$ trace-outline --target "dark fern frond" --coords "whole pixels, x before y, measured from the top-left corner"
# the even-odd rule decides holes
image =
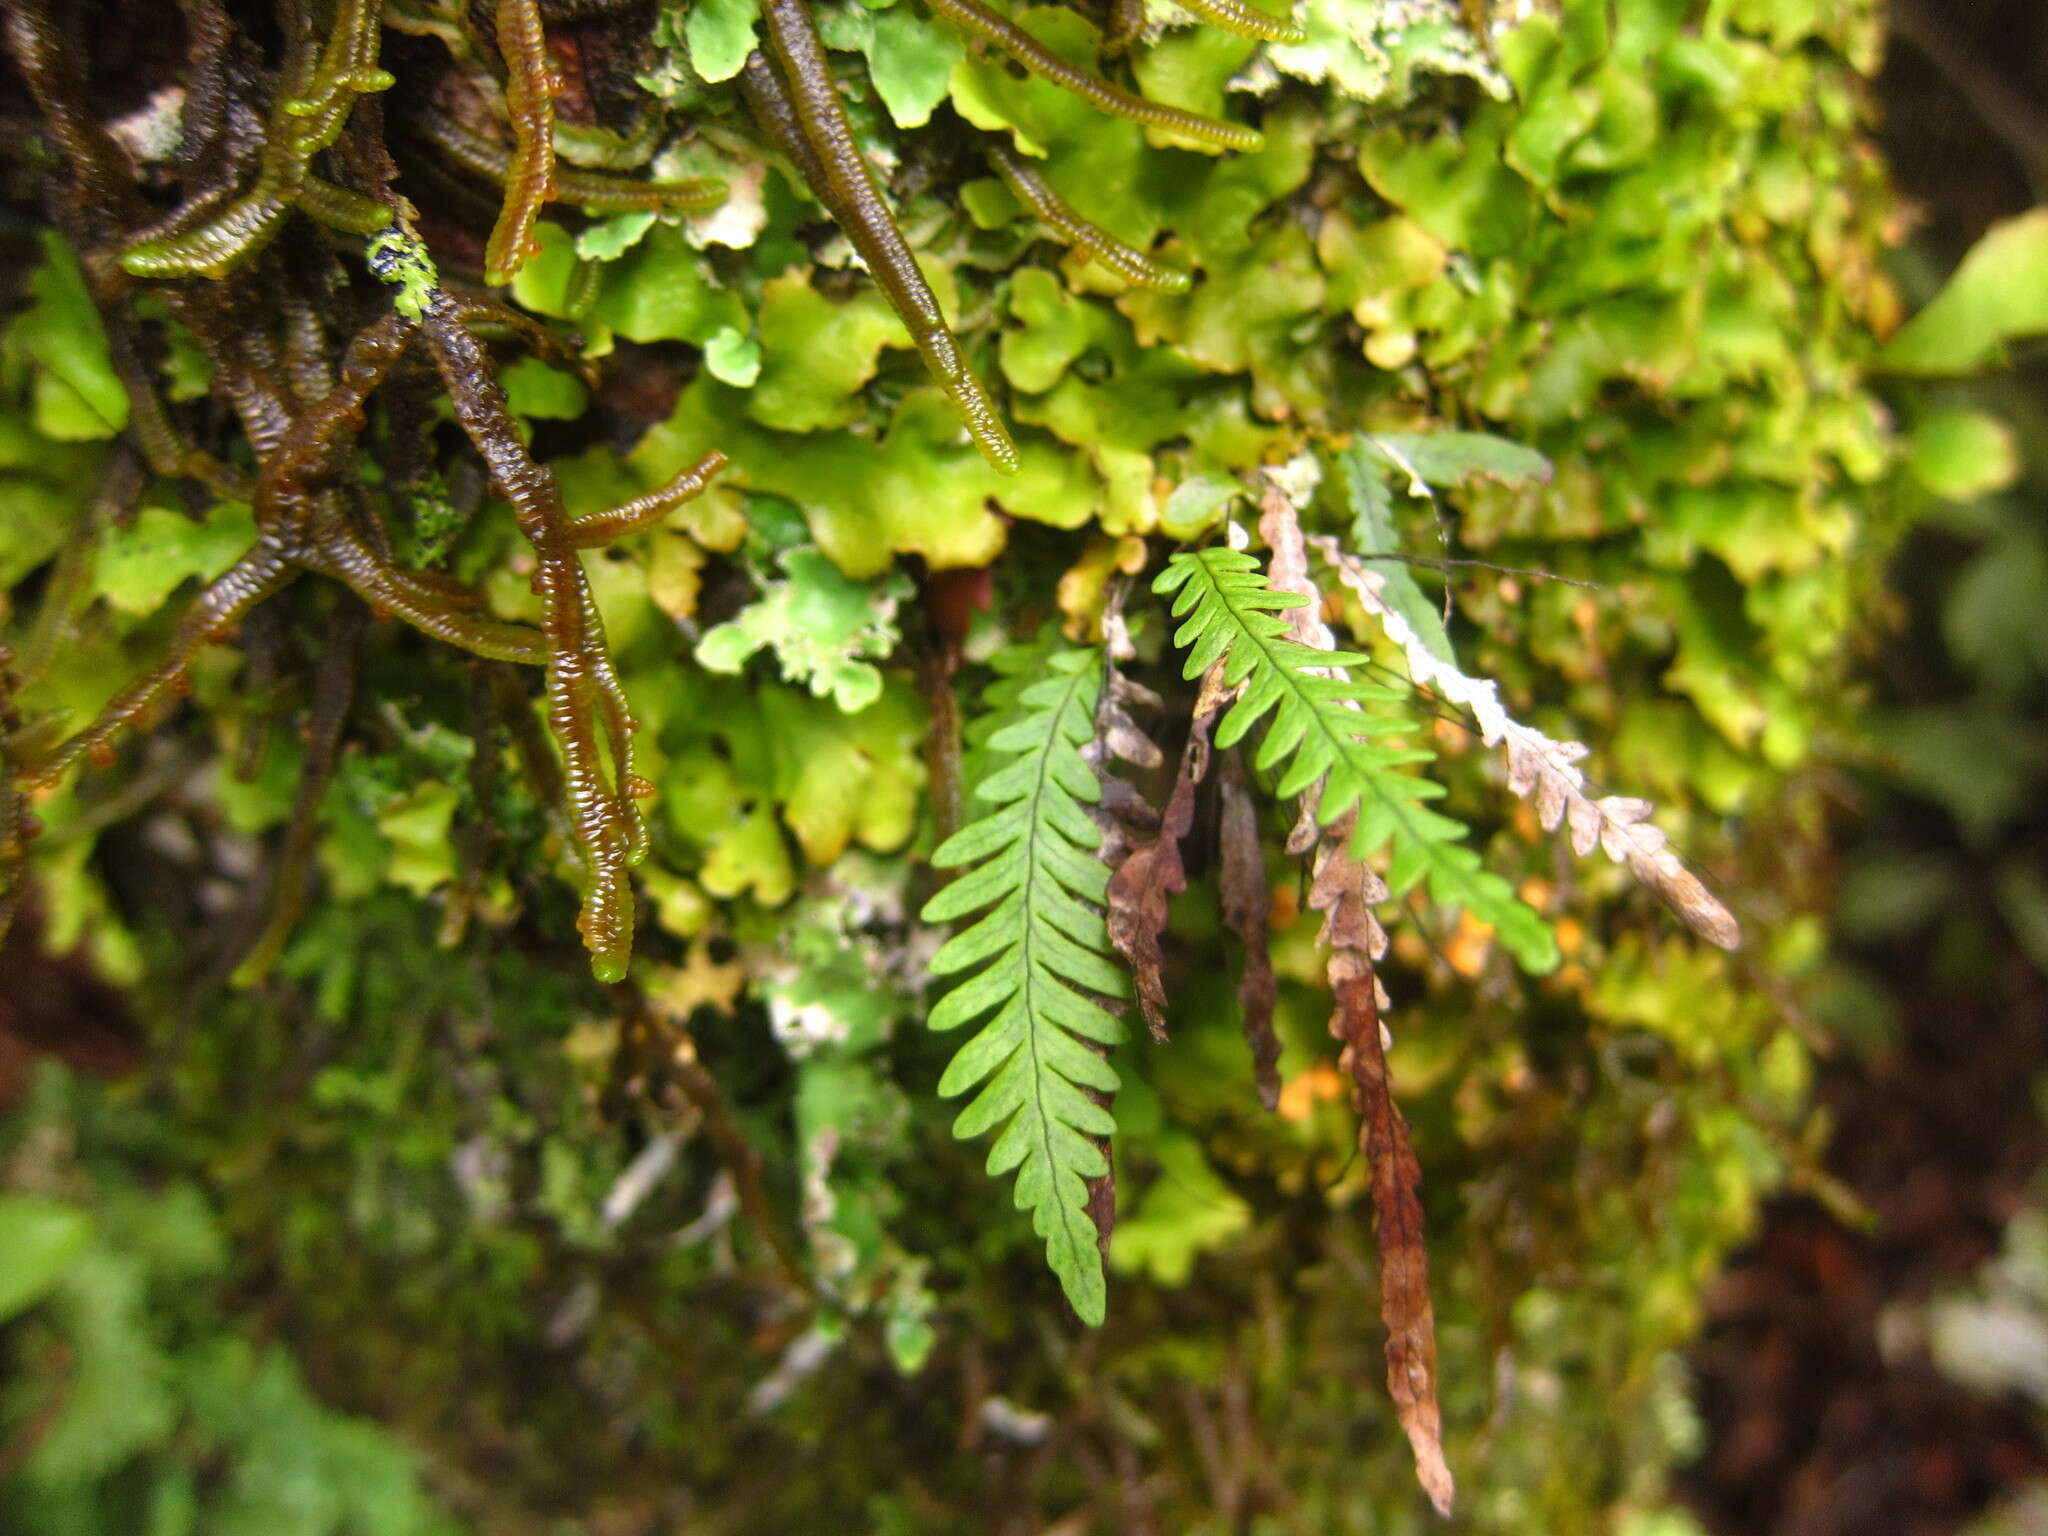
[[[1362,859],[1390,847],[1387,881],[1395,897],[1426,881],[1430,897],[1440,905],[1463,908],[1489,924],[1525,969],[1543,973],[1558,963],[1554,935],[1538,914],[1517,898],[1508,880],[1482,867],[1478,853],[1461,843],[1465,827],[1423,803],[1442,795],[1442,786],[1399,770],[1433,756],[1429,751],[1393,746],[1378,738],[1416,733],[1418,725],[1405,715],[1367,712],[1402,700],[1389,688],[1355,682],[1345,670],[1367,660],[1360,654],[1319,650],[1290,638],[1280,613],[1305,605],[1306,598],[1272,588],[1250,555],[1224,548],[1176,554],[1154,584],[1155,592],[1173,595],[1172,613],[1184,621],[1173,639],[1188,652],[1184,675],[1193,680],[1223,658],[1226,683],[1243,691],[1215,731],[1219,750],[1235,744],[1270,713],[1272,720],[1254,762],[1262,772],[1283,767],[1276,793],[1314,795],[1316,818],[1325,827],[1355,810],[1351,852]]]
[[[1113,1093],[1119,1081],[1100,1050],[1122,1038],[1122,1023],[1095,999],[1125,995],[1126,979],[1112,959],[1102,910],[1109,873],[1097,856],[1101,836],[1086,808],[1100,800],[1099,783],[1080,751],[1091,738],[1101,671],[1097,652],[1017,647],[997,659],[998,670],[1014,676],[1031,667],[1037,676],[998,698],[994,726],[979,747],[998,761],[973,793],[991,808],[935,851],[934,865],[966,871],[925,906],[923,918],[935,923],[980,914],[941,948],[930,965],[935,976],[960,977],[927,1020],[937,1031],[987,1019],[957,1053],[938,1086],[944,1096],[981,1086],[953,1127],[962,1140],[1001,1127],[987,1159],[991,1175],[1016,1170],[1015,1203],[1028,1210],[1074,1311],[1091,1325],[1103,1321],[1106,1297],[1096,1229],[1088,1210],[1088,1183],[1109,1173],[1105,1144],[1115,1124],[1098,1096]]]

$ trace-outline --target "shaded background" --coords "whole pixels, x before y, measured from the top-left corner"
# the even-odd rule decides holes
[[[1886,1004],[1888,1032],[1844,1043],[1822,1067],[1817,1093],[1836,1123],[1828,1165],[1868,1207],[1868,1225],[1845,1222],[1804,1197],[1774,1201],[1760,1237],[1711,1288],[1708,1331],[1692,1355],[1711,1444],[1682,1480],[1684,1495],[1715,1531],[1813,1536],[1989,1530],[2048,1531],[2048,1502],[2030,1482],[2048,1471],[2041,1362],[2048,1357],[2048,1251],[2042,1240],[2044,1062],[2048,1064],[2048,913],[2038,903],[2048,863],[2048,723],[2043,714],[2048,598],[2024,552],[2048,519],[2048,353],[2034,347],[2004,375],[1954,392],[2014,422],[2027,469],[1996,507],[1939,512],[1911,534],[1894,565],[1897,629],[1868,666],[1876,708],[1891,718],[1953,725],[1954,764],[1902,758],[1843,783],[1837,941],[1856,978]],[[1916,204],[1920,225],[1900,264],[1917,303],[1992,223],[2048,201],[2048,9],[2032,0],[1894,0],[1892,45],[1879,83],[1883,143],[1902,194]],[[2000,584],[2016,563],[2028,580]]]

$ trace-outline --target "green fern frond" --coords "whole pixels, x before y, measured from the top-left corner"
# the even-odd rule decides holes
[[[1172,612],[1184,620],[1173,641],[1188,650],[1185,677],[1198,678],[1221,657],[1227,682],[1244,688],[1214,732],[1218,749],[1233,745],[1270,712],[1273,718],[1255,762],[1263,772],[1286,764],[1276,789],[1281,796],[1310,792],[1321,781],[1315,816],[1325,826],[1356,809],[1350,852],[1364,859],[1391,845],[1387,882],[1396,897],[1426,880],[1431,898],[1440,905],[1461,907],[1488,924],[1525,969],[1540,974],[1559,961],[1554,936],[1539,914],[1518,899],[1506,879],[1483,868],[1478,853],[1461,843],[1466,828],[1423,803],[1442,794],[1442,786],[1399,770],[1405,765],[1433,758],[1429,751],[1394,747],[1374,738],[1418,733],[1418,723],[1402,715],[1372,712],[1403,697],[1389,688],[1358,683],[1344,672],[1368,659],[1355,653],[1322,651],[1291,638],[1281,612],[1306,605],[1306,598],[1271,587],[1250,555],[1222,547],[1174,555],[1153,590],[1173,596]]]
[[[1111,1046],[1122,1037],[1122,1023],[1090,996],[1124,996],[1126,979],[1112,959],[1102,911],[1109,873],[1096,856],[1101,837],[1085,807],[1100,799],[1097,778],[1079,751],[1093,735],[1101,662],[1097,652],[1016,647],[997,658],[998,669],[1024,685],[997,688],[997,724],[977,745],[1000,762],[973,791],[991,810],[947,840],[932,857],[938,867],[967,869],[923,908],[929,923],[982,914],[940,948],[930,965],[935,976],[967,975],[939,1002],[927,1022],[941,1031],[987,1017],[987,1023],[957,1052],[938,1088],[947,1097],[982,1085],[953,1126],[962,1140],[1002,1127],[986,1161],[991,1175],[1016,1170],[1015,1205],[1029,1211],[1074,1310],[1086,1323],[1102,1322],[1106,1289],[1085,1184],[1109,1172],[1102,1142],[1114,1131],[1113,1117],[1084,1090],[1113,1093],[1119,1081],[1106,1060],[1085,1042]]]

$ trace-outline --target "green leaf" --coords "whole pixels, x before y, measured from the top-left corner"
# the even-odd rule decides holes
[[[1160,1285],[1184,1286],[1198,1254],[1220,1248],[1251,1224],[1251,1206],[1217,1174],[1197,1139],[1184,1133],[1162,1136],[1154,1149],[1160,1173],[1136,1200],[1130,1214],[1120,1218],[1111,1241],[1111,1265],[1121,1273],[1149,1273]]]
[[[77,1256],[52,1300],[52,1309],[75,1361],[57,1414],[36,1445],[24,1470],[29,1480],[47,1485],[67,1481],[89,1481],[105,1477],[138,1451],[164,1444],[176,1425],[179,1407],[170,1385],[171,1365],[151,1316],[147,1265],[142,1255],[99,1243]]]
[[[537,358],[527,357],[518,360],[505,369],[501,377],[510,408],[515,414],[535,418],[574,420],[581,415],[587,403],[587,390],[575,376],[551,367]]]
[[[1178,540],[1193,539],[1219,519],[1225,507],[1245,494],[1243,485],[1232,477],[1217,475],[1200,475],[1183,482],[1172,492],[1160,514],[1160,530],[1168,537]]]
[[[929,966],[934,976],[960,977],[928,1018],[937,1031],[986,1020],[956,1054],[938,1088],[945,1096],[981,1088],[954,1123],[961,1139],[1001,1128],[986,1164],[991,1175],[1016,1170],[1015,1203],[1031,1212],[1053,1269],[1077,1315],[1092,1325],[1104,1320],[1106,1296],[1096,1230],[1087,1212],[1087,1183],[1109,1173],[1104,1144],[1115,1128],[1111,1115],[1090,1093],[1112,1094],[1119,1080],[1095,1046],[1114,1045],[1123,1025],[1094,998],[1124,996],[1126,980],[1113,961],[1102,911],[1109,872],[1096,856],[1101,836],[1085,809],[1101,796],[1097,779],[1079,749],[1092,738],[1101,664],[1097,652],[1013,647],[994,662],[1007,681],[991,692],[994,706],[974,732],[980,759],[991,767],[974,792],[991,810],[942,844],[933,865],[963,872],[924,907],[923,920],[937,923],[979,914],[939,950]]]
[[[31,432],[22,418],[0,416],[0,474],[5,476],[6,512],[0,519],[0,587],[10,587],[59,551],[64,545],[81,512],[80,497],[90,489],[90,481],[66,485],[35,470],[76,467],[46,463],[63,455],[94,450],[61,450]]]
[[[1277,70],[1310,82],[1327,82],[1344,95],[1386,106],[1399,106],[1413,94],[1417,75],[1427,73],[1467,75],[1478,81],[1491,95],[1504,96],[1509,89],[1483,43],[1457,22],[1458,10],[1452,0],[1411,0],[1401,5],[1360,5],[1348,0],[1307,0],[1288,8],[1308,36],[1300,45],[1270,45],[1264,52]]]
[[[950,27],[934,27],[920,20],[909,5],[898,5],[873,17],[873,37],[868,49],[870,74],[875,89],[898,127],[919,127],[928,122],[935,107],[947,97],[953,68],[966,54],[964,43]]]
[[[642,240],[655,224],[657,216],[653,210],[627,210],[593,223],[575,237],[574,247],[576,255],[584,261],[610,262],[616,260]]]
[[[1954,575],[1943,602],[1942,621],[1943,634],[1954,657],[1974,669],[1987,684],[2015,696],[2034,678],[2048,677],[2048,628],[2040,620],[2041,595],[2048,592],[2048,539],[2032,528],[2016,527],[1993,539]]]
[[[2048,881],[2021,856],[2008,862],[1999,870],[1996,885],[1999,908],[2019,945],[2038,970],[2048,971]]]
[[[389,802],[377,813],[376,826],[390,844],[391,856],[384,876],[392,883],[422,896],[457,878],[456,851],[449,832],[462,798],[459,789],[452,783],[424,783]]]
[[[1394,499],[1387,482],[1388,467],[1383,457],[1362,447],[1354,447],[1339,456],[1353,517],[1351,538],[1358,553],[1368,556],[1385,552],[1401,552],[1407,547],[1394,518]],[[1400,615],[1431,652],[1454,666],[1457,662],[1439,610],[1417,582],[1409,566],[1396,559],[1367,559],[1363,562],[1382,579],[1381,597]]]
[[[908,579],[899,573],[872,583],[849,578],[813,546],[786,551],[780,558],[787,580],[769,583],[762,596],[729,621],[706,632],[698,646],[698,662],[713,672],[736,673],[757,649],[773,648],[786,680],[807,684],[814,695],[829,696],[847,713],[863,710],[881,694],[882,678],[870,659],[886,658],[899,639],[895,623],[896,606],[912,592]]]
[[[1402,535],[1395,513],[1394,480],[1414,499],[1427,500],[1435,490],[1486,477],[1507,482],[1551,479],[1551,466],[1541,453],[1500,437],[1478,432],[1453,431],[1421,434],[1390,433],[1362,436],[1340,456],[1353,516],[1352,537],[1360,554],[1403,553],[1412,546]],[[1382,594],[1435,656],[1456,666],[1456,659],[1438,607],[1427,597],[1408,566],[1392,559],[1366,562],[1384,581]]]
[[[1903,784],[1944,808],[1956,820],[1965,842],[1973,848],[1991,850],[2001,829],[2030,804],[2030,767],[2038,754],[2038,744],[2009,709],[1990,696],[1978,696],[1960,704],[1920,706],[1888,713],[1871,723],[1872,739],[1881,742]]]
[[[88,441],[113,437],[128,424],[129,396],[110,363],[106,332],[75,255],[59,235],[46,229],[40,236],[45,258],[29,282],[34,301],[9,327],[4,345],[10,357],[33,363],[33,418],[37,432],[59,441]]]
[[[1375,191],[1445,246],[1488,257],[1508,254],[1526,240],[1536,220],[1536,201],[1528,185],[1504,163],[1501,151],[1509,120],[1503,113],[1482,112],[1461,132],[1447,131],[1424,141],[1390,126],[1365,133],[1360,141],[1359,168]]]
[[[161,507],[144,507],[128,528],[111,531],[98,551],[95,567],[95,587],[111,606],[123,613],[140,616],[155,613],[182,582],[194,576],[208,581],[222,573],[253,545],[256,530],[252,510],[241,502],[223,502],[214,507],[203,522]]]
[[[134,306],[137,317],[162,326],[165,355],[159,371],[167,398],[176,403],[204,398],[208,394],[215,370],[213,363],[189,328],[169,315],[168,307],[158,295],[150,294],[135,299]]]
[[[756,423],[781,430],[802,432],[848,425],[862,413],[861,389],[874,375],[884,346],[908,347],[910,337],[881,290],[869,287],[838,303],[817,291],[804,271],[793,271],[764,285],[758,329],[765,359],[759,378],[747,395],[746,408]]]
[[[605,278],[593,312],[596,319],[632,341],[684,340],[701,344],[728,326],[744,330],[748,324],[744,305],[737,293],[721,287],[707,276],[683,229],[658,224],[605,269]]]
[[[737,327],[727,325],[709,338],[704,347],[705,369],[716,379],[742,389],[752,387],[761,373],[763,355],[760,343]]]
[[[580,242],[558,223],[542,220],[534,231],[541,249],[520,267],[510,286],[511,295],[522,307],[540,314],[567,318],[570,308],[569,299],[579,263],[578,247]]]
[[[763,689],[758,696],[774,759],[775,796],[783,804],[783,821],[813,865],[828,866],[854,843],[875,852],[899,849],[915,830],[925,772],[919,750],[926,724],[912,687],[903,676],[887,677],[877,700],[853,715],[788,689]]]
[[[770,339],[763,323],[764,371],[753,391],[736,390],[703,374],[685,389],[669,422],[648,433],[632,457],[633,471],[642,484],[658,485],[715,447],[733,459],[720,485],[785,498],[799,508],[818,546],[848,575],[869,576],[886,572],[898,554],[920,554],[932,569],[988,565],[1002,550],[1008,533],[1003,514],[1067,528],[1086,522],[1100,500],[1099,480],[1089,461],[1041,434],[1019,435],[1020,473],[997,472],[966,440],[950,400],[937,387],[912,387],[896,404],[882,438],[851,432],[796,432],[764,428],[758,416],[772,374],[801,366]],[[791,381],[782,391],[778,411],[794,405],[803,387]],[[853,397],[850,414],[859,415],[863,402]]]
[[[1475,432],[1453,431],[1419,434],[1376,434],[1363,439],[1362,448],[1431,490],[1463,484],[1480,476],[1509,482],[1550,480],[1553,471],[1546,457],[1534,450],[1495,435]]]
[[[1894,336],[1879,356],[1882,365],[1901,372],[1940,375],[1969,373],[2001,360],[2009,340],[2048,333],[2048,209],[2037,209],[1993,226],[1976,244],[1938,295]]]
[[[62,1279],[89,1242],[94,1228],[90,1212],[75,1206],[28,1195],[0,1195],[0,1324],[34,1304]]]
[[[757,8],[752,0],[696,0],[689,8],[683,28],[692,67],[703,80],[714,83],[729,80],[737,76],[755,43]]]
[[[922,1370],[937,1342],[937,1333],[928,1318],[937,1303],[928,1288],[912,1280],[900,1278],[890,1291],[884,1337],[892,1364],[901,1376],[913,1376]]]
[[[1934,495],[1950,501],[1965,502],[2006,489],[2015,481],[2020,469],[2020,454],[2011,428],[1999,418],[1980,411],[1951,409],[1933,412],[1916,424],[1909,443],[1908,464],[1915,478]]]
[[[1305,598],[1271,588],[1249,554],[1222,548],[1175,554],[1153,585],[1156,592],[1173,595],[1172,612],[1183,621],[1173,644],[1189,652],[1183,674],[1192,681],[1222,659],[1226,683],[1243,690],[1216,727],[1216,748],[1233,746],[1270,714],[1272,718],[1254,761],[1259,771],[1278,773],[1277,794],[1313,794],[1317,819],[1325,826],[1356,809],[1350,852],[1362,860],[1390,847],[1387,881],[1395,897],[1424,882],[1434,903],[1464,909],[1489,925],[1526,971],[1543,974],[1559,963],[1554,935],[1539,915],[1517,898],[1509,881],[1481,867],[1478,854],[1460,842],[1466,828],[1423,804],[1443,794],[1439,785],[1400,771],[1404,765],[1431,759],[1432,752],[1387,744],[1378,738],[1424,734],[1409,717],[1365,711],[1401,699],[1390,689],[1356,683],[1343,673],[1367,659],[1354,654],[1320,650],[1291,639],[1280,613],[1304,605]]]

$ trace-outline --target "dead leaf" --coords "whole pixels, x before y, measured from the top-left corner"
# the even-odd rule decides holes
[[[1389,1388],[1414,1458],[1418,1479],[1440,1515],[1450,1515],[1456,1488],[1442,1452],[1433,1310],[1430,1299],[1422,1210],[1418,1195],[1420,1171],[1404,1119],[1392,1096],[1379,1016],[1377,979],[1363,950],[1346,948],[1333,952],[1327,964],[1336,1004],[1329,1029],[1344,1045],[1341,1061],[1351,1077],[1355,1107],[1361,1118],[1360,1143],[1370,1163],[1375,1240],[1378,1251]]]
[[[1373,909],[1390,894],[1380,874],[1347,852],[1355,812],[1319,829],[1311,808],[1320,799],[1320,788],[1311,786],[1286,846],[1294,856],[1316,849],[1308,906],[1324,916],[1317,942],[1329,950],[1326,967],[1336,1005],[1329,1030],[1343,1045],[1339,1064],[1350,1075],[1362,1151],[1369,1161],[1390,1392],[1414,1458],[1418,1479],[1441,1515],[1449,1516],[1456,1489],[1441,1447],[1434,1326],[1419,1196],[1420,1168],[1391,1088],[1380,1009],[1388,1004],[1373,964],[1387,950],[1388,938]],[[1285,615],[1294,639],[1319,649],[1336,650],[1334,636],[1321,617],[1321,594],[1308,573],[1307,548],[1295,506],[1280,485],[1270,483],[1261,498],[1260,534],[1270,549],[1268,583],[1309,599]]]
[[[1100,801],[1088,811],[1103,835],[1097,856],[1112,869],[1121,863],[1131,846],[1131,833],[1155,833],[1160,823],[1159,813],[1132,782],[1107,770],[1112,758],[1149,768],[1163,767],[1164,754],[1128,713],[1132,704],[1151,710],[1164,708],[1164,700],[1151,690],[1128,679],[1121,670],[1118,657],[1112,649],[1104,663],[1105,680],[1097,701],[1094,738],[1081,749],[1081,756],[1094,769],[1101,789]],[[1114,589],[1104,617],[1107,625],[1121,624],[1122,588]]]
[[[1210,733],[1218,716],[1237,691],[1224,683],[1221,660],[1204,675],[1190,724],[1190,732],[1156,838],[1131,850],[1118,865],[1108,887],[1107,926],[1111,940],[1132,970],[1140,1006],[1155,1041],[1164,1043],[1166,996],[1162,970],[1161,936],[1167,924],[1169,899],[1187,885],[1180,844],[1192,825],[1196,789],[1208,769]]]
[[[1439,1513],[1448,1517],[1456,1489],[1441,1447],[1434,1328],[1419,1198],[1420,1168],[1391,1090],[1380,1010],[1389,1004],[1373,965],[1387,950],[1388,938],[1373,909],[1390,896],[1386,883],[1372,867],[1348,853],[1355,811],[1318,830],[1312,809],[1320,791],[1311,788],[1286,847],[1295,856],[1316,849],[1307,905],[1324,916],[1317,942],[1330,951],[1326,967],[1336,1004],[1329,1030],[1344,1046],[1339,1064],[1350,1074],[1363,1154],[1369,1159],[1390,1393],[1412,1450],[1419,1480]],[[1320,593],[1308,574],[1303,536],[1294,507],[1277,488],[1269,488],[1261,503],[1260,531],[1272,552],[1268,581],[1311,598],[1310,605],[1288,614],[1296,639],[1323,649],[1335,649],[1334,637],[1319,616]]]
[[[1282,613],[1293,639],[1326,652],[1337,649],[1334,634],[1321,619],[1322,593],[1310,577],[1305,541],[1296,509],[1281,488],[1268,484],[1260,499],[1259,534],[1270,550],[1266,580],[1275,589],[1307,597],[1308,604]]]
[[[1101,692],[1096,715],[1097,738],[1111,756],[1146,769],[1163,767],[1164,758],[1160,748],[1130,715],[1127,705],[1134,702],[1156,708],[1163,702],[1150,690],[1129,681],[1112,667],[1109,685]]]
[[[1118,824],[1114,848],[1106,841],[1101,855],[1105,862],[1114,865],[1120,862],[1129,845],[1127,829],[1148,832],[1156,830],[1160,824],[1160,814],[1128,780],[1110,776],[1102,776],[1103,791],[1099,811]]]
[[[1102,614],[1106,656],[1104,684],[1098,695],[1095,738],[1084,751],[1096,765],[1106,788],[1123,782],[1101,772],[1101,759],[1105,754],[1148,770],[1163,767],[1163,752],[1129,713],[1133,707],[1155,712],[1164,709],[1165,702],[1157,692],[1128,678],[1119,664],[1136,658],[1122,614],[1131,583],[1121,576],[1110,582]],[[1148,824],[1157,825],[1155,815]]]
[[[1440,1514],[1449,1515],[1455,1486],[1442,1453],[1436,1383],[1434,1320],[1429,1294],[1422,1212],[1417,1194],[1421,1172],[1392,1091],[1385,1054],[1390,1042],[1380,1018],[1389,1001],[1373,965],[1388,949],[1388,937],[1373,909],[1390,895],[1379,873],[1348,853],[1352,816],[1346,815],[1324,831],[1317,853],[1307,905],[1324,915],[1317,942],[1330,951],[1326,967],[1336,1005],[1329,1031],[1344,1045],[1339,1063],[1351,1078],[1355,1108],[1360,1117],[1360,1146],[1370,1165],[1375,1238],[1379,1258],[1390,1393],[1411,1446],[1419,1480]]]
[[[1384,957],[1389,938],[1372,908],[1389,899],[1389,890],[1383,879],[1367,864],[1347,853],[1355,813],[1347,813],[1322,833],[1306,905],[1324,916],[1316,943],[1334,950],[1356,949],[1372,962]]]
[[[1414,683],[1471,712],[1483,743],[1503,749],[1509,790],[1531,801],[1546,832],[1565,827],[1574,853],[1583,858],[1599,847],[1659,897],[1693,932],[1724,949],[1737,949],[1741,938],[1738,921],[1669,847],[1667,835],[1648,820],[1654,808],[1645,800],[1621,796],[1589,797],[1580,763],[1590,751],[1583,742],[1555,740],[1512,719],[1501,704],[1495,683],[1468,676],[1428,649],[1381,595],[1382,578],[1326,535],[1303,539],[1297,522],[1275,524],[1278,537],[1294,548],[1312,545],[1367,612],[1377,618],[1389,637],[1403,648]],[[1271,543],[1275,537],[1262,516],[1261,529]],[[1274,566],[1278,570],[1280,545],[1275,545]]]
[[[1221,764],[1220,875],[1222,919],[1244,948],[1244,967],[1238,989],[1243,1031],[1251,1051],[1258,1094],[1265,1109],[1276,1110],[1281,1090],[1278,1062],[1281,1049],[1273,1024],[1277,987],[1269,953],[1271,897],[1248,774],[1236,748],[1224,751]]]
[[[1124,677],[1114,644],[1106,647],[1104,685],[1098,695],[1094,737],[1080,753],[1097,775],[1102,797],[1088,812],[1101,834],[1097,855],[1108,867],[1117,868],[1129,854],[1131,831],[1158,827],[1158,814],[1130,782],[1106,770],[1111,756],[1149,768],[1163,765],[1163,753],[1129,716],[1127,705],[1160,706],[1159,696]],[[1095,1228],[1102,1263],[1107,1267],[1116,1211],[1114,1164],[1106,1140],[1092,1138],[1103,1154],[1105,1173],[1085,1182],[1087,1213]],[[1105,631],[1121,634],[1122,607],[1129,583],[1119,580],[1111,584],[1104,613]],[[1111,1106],[1112,1094],[1083,1087],[1084,1096],[1106,1110]],[[1108,1049],[1085,1039],[1084,1047],[1107,1059]],[[1104,1005],[1120,1008],[1103,998]]]

